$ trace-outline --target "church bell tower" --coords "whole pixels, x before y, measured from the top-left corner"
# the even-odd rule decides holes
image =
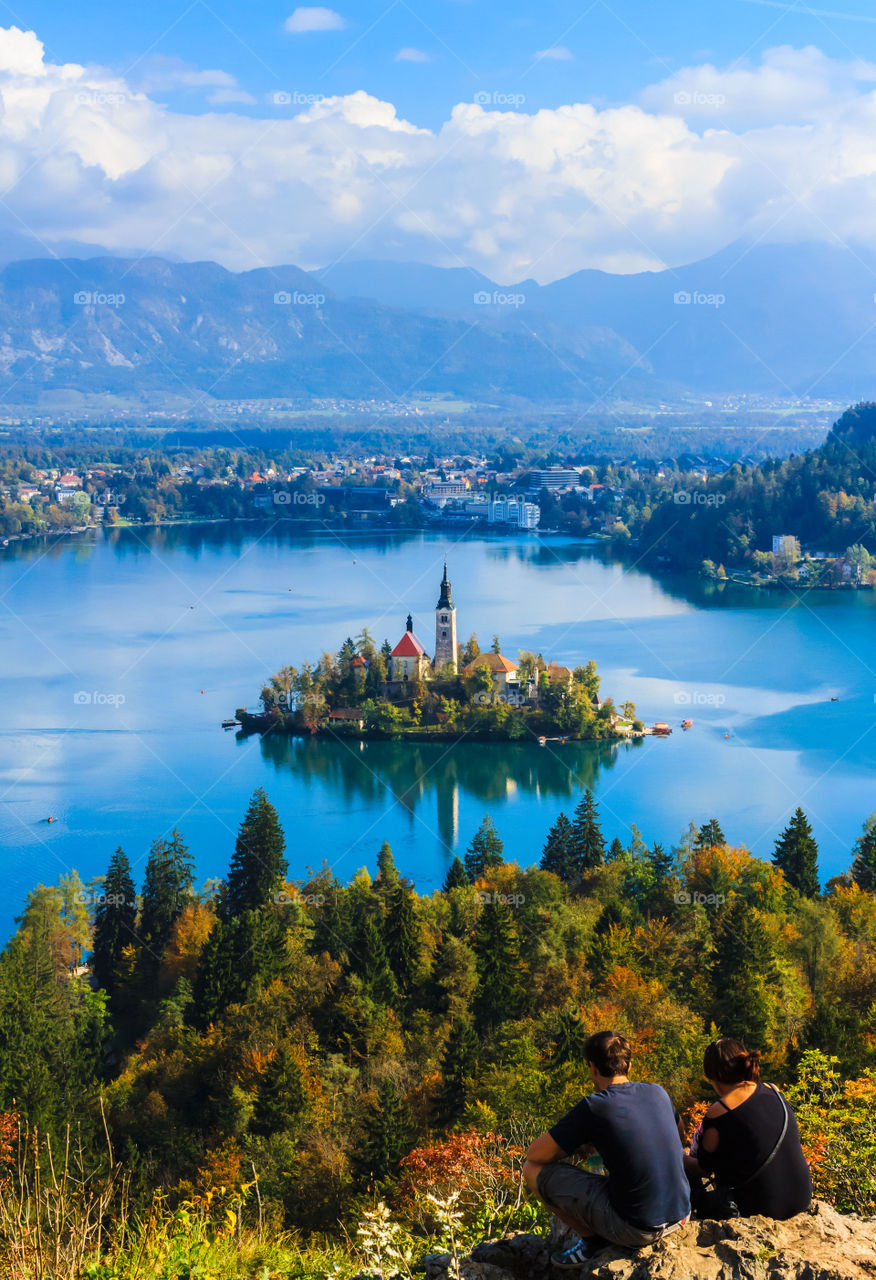
[[[433,666],[436,673],[450,663],[455,674],[457,668],[457,635],[456,612],[451,593],[451,588],[447,573],[447,564],[445,559],[439,599],[436,609],[436,635]]]

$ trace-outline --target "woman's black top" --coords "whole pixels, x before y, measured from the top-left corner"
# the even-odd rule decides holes
[[[781,1097],[775,1090],[759,1083],[750,1097],[733,1109],[703,1121],[703,1137],[712,1128],[719,1133],[719,1144],[714,1152],[705,1151],[701,1140],[697,1158],[701,1168],[714,1176],[717,1185],[738,1188],[734,1198],[743,1217],[759,1214],[782,1221],[808,1209],[812,1192],[810,1172],[801,1148],[798,1127],[793,1112],[788,1108],[788,1127],[780,1148],[767,1168],[746,1186],[740,1186],[767,1160],[782,1132],[785,1114]]]

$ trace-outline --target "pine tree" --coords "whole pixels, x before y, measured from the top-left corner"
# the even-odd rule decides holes
[[[869,816],[865,822],[863,832],[854,845],[854,858],[851,870],[852,877],[860,889],[868,893],[876,893],[876,813]]]
[[[727,843],[726,838],[720,825],[716,818],[712,818],[698,830],[695,845],[695,849],[704,849],[723,846]]]
[[[414,904],[414,896],[401,882],[397,882],[389,899],[385,924],[385,948],[390,969],[402,994],[408,994],[414,985],[421,957],[421,944],[419,924]]]
[[[579,878],[585,873],[601,865],[604,861],[605,843],[598,822],[598,812],[592,791],[588,789],[576,808],[571,825],[571,856],[575,874]]]
[[[362,908],[350,957],[352,967],[362,980],[370,995],[377,1003],[392,1003],[396,995],[396,986],[389,964],[382,934],[371,909]]]
[[[190,894],[193,880],[192,860],[179,832],[175,828],[169,841],[156,840],[151,847],[145,870],[139,928],[142,945],[140,956],[142,974],[147,983],[156,974],[166,947],[170,940],[174,924],[185,906]]]
[[[412,1128],[410,1115],[397,1087],[390,1080],[383,1080],[378,1087],[373,1107],[366,1114],[361,1137],[355,1148],[354,1165],[360,1180],[372,1186],[384,1182],[397,1172],[401,1159],[407,1152],[410,1143]]]
[[[577,878],[572,851],[572,829],[569,820],[562,811],[549,831],[540,863],[541,869],[555,874],[567,884],[575,882]]]
[[[135,927],[137,910],[135,889],[129,861],[121,847],[117,847],[110,860],[96,909],[91,956],[91,967],[97,986],[106,990],[112,1001],[117,989],[123,949],[136,941]]]
[[[783,873],[788,884],[802,895],[811,898],[818,896],[820,890],[818,874],[818,848],[812,833],[812,828],[802,809],[798,807],[788,825],[777,840],[772,861]]]
[[[228,920],[248,910],[257,909],[271,902],[288,871],[283,834],[275,808],[270,803],[263,788],[258,788],[253,795],[239,830],[228,874],[226,892],[221,902],[221,916]]]
[[[736,896],[726,909],[716,932],[715,947],[709,968],[712,991],[711,1016],[722,1036],[731,1036],[761,1050],[767,1047],[773,1018],[774,993],[778,989],[780,978],[771,941],[758,915],[741,896]]]
[[[653,877],[656,883],[667,879],[673,874],[675,861],[673,854],[665,850],[659,843],[655,843],[649,854],[649,860]]]
[[[373,886],[375,890],[386,896],[390,896],[400,881],[399,873],[394,860],[391,847],[388,842],[384,841],[377,855],[378,874]]]
[[[610,843],[606,856],[606,861],[613,862],[624,861],[626,857],[626,851],[619,837],[615,836]]]
[[[585,1059],[585,1046],[587,1038],[587,1029],[578,1011],[565,1011],[558,1015],[553,1051],[551,1055],[552,1064],[561,1065],[567,1062],[582,1064]]]
[[[473,883],[485,873],[487,867],[501,864],[504,860],[504,843],[498,833],[492,820],[489,815],[485,815],[482,823],[475,835],[465,855],[465,866],[470,882]]]
[[[479,981],[475,1004],[476,1021],[480,1030],[486,1030],[518,1015],[522,996],[522,978],[519,940],[509,903],[491,901],[484,904],[477,923],[473,943]]]
[[[443,885],[443,892],[448,893],[453,889],[463,887],[468,887],[471,883],[463,861],[456,855],[449,869]]]
[[[476,1072],[480,1051],[480,1042],[474,1027],[469,1018],[460,1016],[453,1024],[441,1061],[443,1083],[436,1102],[436,1122],[442,1126],[450,1126],[462,1112],[468,1100],[469,1082]]]
[[[202,952],[198,969],[193,1017],[202,1026],[216,1020],[230,1004],[245,1003],[283,971],[287,962],[284,944],[285,925],[280,912],[261,909],[245,911],[229,920],[220,920],[213,927]]]

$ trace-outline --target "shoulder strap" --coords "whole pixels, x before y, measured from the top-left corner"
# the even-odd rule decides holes
[[[784,1140],[788,1128],[790,1112],[787,1104],[781,1092],[768,1084],[766,1087],[771,1088],[780,1100],[783,1110],[783,1125],[780,1135],[773,1148],[767,1157],[754,1172],[744,1182],[736,1184],[733,1189],[737,1191],[747,1186],[754,1181],[765,1171],[775,1158]]]

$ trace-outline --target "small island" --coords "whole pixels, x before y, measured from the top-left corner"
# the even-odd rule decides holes
[[[600,677],[593,660],[573,668],[544,660],[544,656],[521,650],[515,662],[503,655],[497,635],[489,652],[481,652],[475,634],[463,645],[457,640],[457,615],[445,562],[435,614],[435,653],[431,659],[414,630],[412,615],[408,615],[405,631],[393,648],[388,639],[379,647],[365,628],[356,640],[346,639],[335,656],[326,652],[315,665],[283,666],[262,689],[258,714],[240,707],[227,727],[240,727],[243,733],[327,734],[355,738],[386,738],[504,740],[587,740],[638,737],[647,732],[630,701],[617,708],[611,698],[600,699]]]

